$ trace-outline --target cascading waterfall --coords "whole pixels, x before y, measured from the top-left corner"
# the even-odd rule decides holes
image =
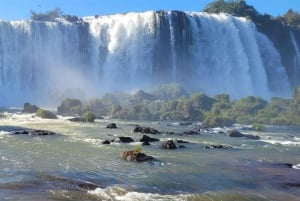
[[[294,35],[293,32],[290,32],[291,39],[293,46],[295,50],[294,63],[294,80],[300,80],[296,78],[298,77],[296,76],[300,75],[300,52]],[[297,84],[300,84],[300,81],[298,81]]]
[[[250,95],[254,95],[269,98],[273,96],[286,96],[290,94],[290,88],[286,71],[280,60],[280,55],[268,38],[257,31],[254,24],[244,18],[237,18],[226,14],[188,13],[176,11],[164,12],[149,11],[142,13],[132,13],[95,17],[87,17],[76,23],[72,23],[64,21],[54,22],[40,22],[28,20],[20,21],[0,21],[0,106],[15,104],[20,105],[27,101],[44,103],[48,101],[56,101],[65,96],[96,96],[105,92],[129,90],[140,88],[146,89],[152,86],[167,82],[177,82],[187,89],[201,91],[209,95],[214,95],[220,93],[227,93],[234,98]]]

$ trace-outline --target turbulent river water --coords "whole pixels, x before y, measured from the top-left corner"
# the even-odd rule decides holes
[[[265,132],[242,131],[242,132],[261,136],[260,140],[228,137],[215,129],[208,132],[201,131],[201,134],[189,135],[179,134],[187,130],[191,130],[193,125],[184,125],[173,122],[134,122],[111,120],[98,120],[94,123],[72,123],[63,118],[52,120],[43,120],[28,114],[6,113],[6,118],[0,119],[0,194],[1,200],[29,200],[33,201],[42,200],[174,200],[274,200],[299,200],[300,194],[300,127],[287,127],[267,126]],[[131,132],[136,124],[143,126],[148,126],[163,131],[173,132],[178,134],[159,134],[150,136],[160,139],[160,142],[151,143],[151,146],[143,146],[141,151],[158,159],[155,163],[141,163],[125,161],[119,158],[120,152],[133,149],[137,142],[126,144],[113,143],[108,145],[103,145],[102,140],[111,140],[117,136],[129,136],[138,141],[143,134]],[[11,131],[25,128],[42,129],[54,131],[60,134],[55,136],[42,136],[12,135]],[[160,148],[161,142],[170,138],[188,141],[184,148],[173,150],[165,150]],[[205,149],[205,145],[219,145],[221,144],[230,145],[232,149]],[[118,129],[107,129],[106,124],[116,122]]]

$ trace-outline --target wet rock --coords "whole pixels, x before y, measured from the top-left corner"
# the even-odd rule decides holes
[[[150,136],[144,135],[143,136],[140,140],[140,142],[152,142],[159,141],[159,139],[148,137]]]
[[[189,131],[184,131],[183,134],[189,135],[200,134],[200,133],[194,130],[187,130]]]
[[[130,161],[141,162],[150,161],[154,160],[154,157],[150,156],[147,155],[141,152],[133,151],[135,150],[129,150],[131,151],[127,151],[121,152],[120,157],[125,160]]]
[[[77,117],[69,118],[68,121],[75,122],[85,122],[85,119],[83,117],[79,116]]]
[[[244,134],[240,132],[239,131],[234,129],[234,130],[227,131],[226,134],[227,136],[232,137],[244,137],[250,139],[260,139],[260,137],[256,135],[246,134]]]
[[[180,140],[176,140],[177,143],[190,143],[188,141]]]
[[[205,145],[204,148],[207,149],[231,149],[234,148],[228,145]]]
[[[32,105],[29,103],[25,103],[23,109],[23,111],[21,112],[26,113],[36,113],[39,108],[40,107],[35,106],[37,105]]]
[[[101,186],[97,184],[91,182],[78,180],[58,176],[44,175],[40,175],[38,178],[46,182],[47,182],[47,184],[61,190],[61,189],[72,190],[80,190],[84,191],[89,190],[95,190],[96,188],[100,188]]]
[[[144,142],[140,145],[145,146],[149,146],[152,145],[148,142]]]
[[[104,144],[110,144],[110,141],[109,140],[105,140],[101,143]]]
[[[121,143],[130,143],[135,141],[130,137],[127,137],[121,136],[119,137],[118,137],[113,140],[112,141],[112,142]]]
[[[43,130],[21,130],[19,131],[15,131],[11,132],[11,134],[16,135],[21,135],[36,136],[40,136],[53,135],[57,135],[57,133],[51,131]]]
[[[173,140],[170,140],[166,141],[161,144],[161,148],[166,149],[176,149],[177,147]]]
[[[149,127],[144,127],[136,126],[133,130],[133,132],[145,133],[150,134],[159,134],[159,131],[153,128]]]
[[[111,123],[107,125],[106,128],[112,129],[116,129],[117,127],[116,123]]]

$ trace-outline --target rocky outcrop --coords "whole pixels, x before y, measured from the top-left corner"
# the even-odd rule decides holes
[[[157,134],[161,133],[157,130],[153,128],[148,127],[144,127],[136,126],[133,130],[133,132],[138,133],[136,132],[142,133],[153,134]]]
[[[107,125],[106,128],[112,129],[116,129],[117,127],[116,123],[111,123]]]
[[[144,135],[143,136],[140,140],[140,142],[149,142],[147,143],[152,142],[159,141],[159,139],[148,137],[150,136]]]
[[[141,162],[150,161],[154,160],[154,157],[150,156],[147,155],[141,152],[133,151],[135,150],[131,150],[129,151],[125,151],[121,152],[120,157],[125,160],[130,161]]]
[[[57,135],[57,133],[51,131],[43,130],[21,130],[17,131],[12,131],[11,134],[16,135],[21,135],[36,136],[40,136],[53,135]]]
[[[169,140],[167,141],[166,141],[161,144],[161,148],[166,149],[176,149],[177,147],[174,141],[173,140]]]
[[[112,142],[119,143],[130,143],[135,141],[130,137],[127,137],[121,136],[119,137],[118,137],[112,140]]]
[[[26,113],[36,113],[39,108],[40,107],[35,106],[37,105],[32,105],[29,103],[25,103],[23,109],[23,111],[21,112]]]
[[[260,137],[256,135],[246,134],[244,134],[240,132],[239,131],[234,129],[234,130],[227,131],[226,134],[227,136],[232,137],[244,137],[250,139],[256,139],[254,140],[260,139]]]

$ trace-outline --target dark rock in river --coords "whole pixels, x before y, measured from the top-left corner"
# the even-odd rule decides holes
[[[204,148],[207,149],[231,149],[234,148],[228,145],[205,145]]]
[[[69,118],[68,120],[72,122],[85,122],[85,119],[83,117],[79,116],[77,117]]]
[[[194,130],[187,130],[189,131],[184,131],[183,134],[190,135],[196,134],[200,134],[200,133]]]
[[[110,144],[110,141],[109,140],[105,140],[101,143],[104,144]]]
[[[135,141],[130,137],[125,137],[121,136],[119,137],[118,137],[113,140],[112,141],[112,142],[121,143],[130,143]]]
[[[140,142],[150,142],[159,141],[159,139],[148,137],[150,136],[144,135],[143,136],[140,140]]]
[[[150,161],[154,160],[154,157],[146,155],[146,154],[132,150],[131,151],[127,151],[121,152],[120,157],[125,160],[130,161],[141,162]]]
[[[149,146],[152,145],[148,142],[144,142],[140,145],[145,146]]]
[[[166,149],[176,149],[177,147],[173,140],[170,140],[166,141],[161,144],[161,148]]]
[[[189,142],[182,140],[176,140],[177,143],[189,143]]]
[[[117,128],[117,127],[116,123],[111,123],[107,125],[106,128],[113,129]]]
[[[136,126],[133,131],[133,132],[137,132],[151,134],[159,134],[159,131],[153,128],[148,127],[144,127]]]
[[[232,137],[244,137],[250,139],[260,139],[260,137],[256,135],[246,134],[244,134],[240,132],[237,130],[229,130],[231,131],[227,131],[226,134],[227,136]]]
[[[74,179],[57,176],[45,175],[40,175],[38,178],[41,180],[46,182],[47,184],[60,190],[70,190],[79,191],[77,190],[83,191],[90,190],[94,190],[101,187],[100,185],[87,181],[76,180]]]
[[[11,134],[16,135],[22,135],[35,136],[39,136],[54,135],[58,135],[54,132],[45,130],[21,130],[19,131],[12,131]]]

